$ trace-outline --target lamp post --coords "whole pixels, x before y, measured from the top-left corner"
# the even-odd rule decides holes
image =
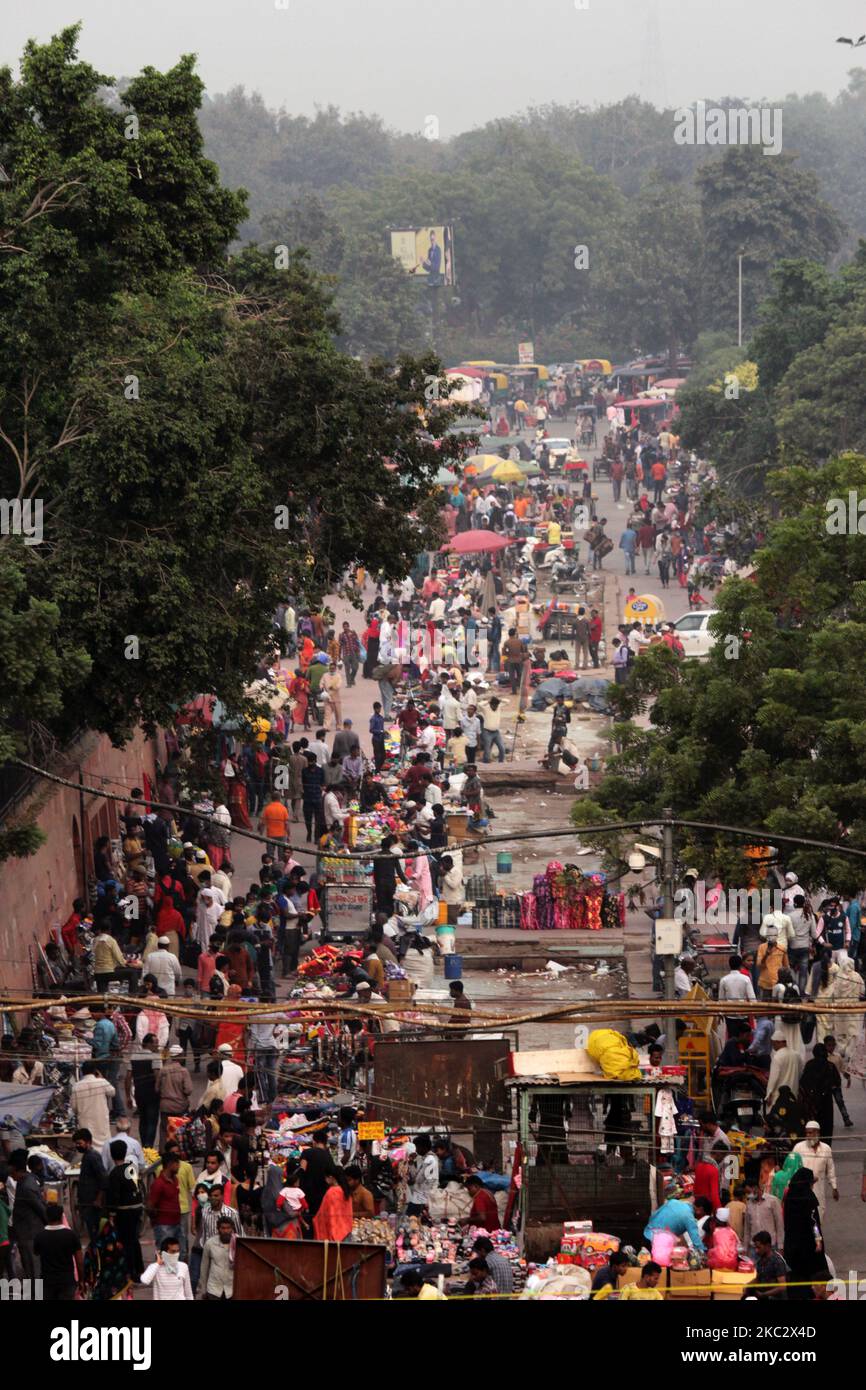
[[[740,247],[738,253],[738,347],[742,347],[743,341],[743,261],[745,253],[745,248]]]
[[[662,813],[662,847],[661,880],[663,900],[663,918],[669,921],[674,918],[674,856],[673,833],[673,809],[665,808]],[[663,996],[666,1001],[673,1001],[675,997],[675,958],[674,954],[666,953],[664,957],[664,983]],[[678,1060],[676,1029],[665,1025],[665,1063],[674,1066]]]

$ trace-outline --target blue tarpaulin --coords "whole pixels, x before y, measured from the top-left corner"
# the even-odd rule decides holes
[[[10,1128],[14,1127],[25,1133],[38,1124],[48,1107],[54,1093],[54,1086],[35,1086],[11,1083],[0,1083],[0,1127]]]

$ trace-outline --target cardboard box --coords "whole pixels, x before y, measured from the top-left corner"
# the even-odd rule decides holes
[[[394,1003],[400,1002],[400,1003],[412,1001],[415,990],[415,983],[410,980],[395,979],[388,981],[387,988],[387,995],[389,1002]]]
[[[668,1299],[676,1300],[683,1299],[709,1299],[711,1295],[711,1277],[712,1271],[708,1269],[692,1270],[681,1270],[669,1269]]]
[[[732,1271],[712,1270],[712,1292],[714,1301],[725,1301],[740,1300],[747,1286],[755,1281],[757,1276],[754,1271],[741,1273]]]

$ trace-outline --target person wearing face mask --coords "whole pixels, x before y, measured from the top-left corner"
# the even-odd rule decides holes
[[[158,1301],[192,1301],[193,1297],[188,1266],[180,1260],[180,1242],[176,1237],[168,1236],[162,1242],[156,1260],[142,1274],[141,1281],[145,1286],[153,1285],[153,1300]]]
[[[756,1235],[766,1232],[770,1235],[773,1247],[781,1248],[784,1243],[784,1221],[781,1201],[768,1190],[762,1193],[757,1180],[747,1179],[745,1184],[746,1192],[746,1211],[742,1243],[744,1250],[749,1251],[755,1244]]]
[[[232,1240],[234,1232],[231,1220],[224,1216],[217,1222],[217,1234],[209,1238],[205,1243],[200,1278],[201,1297],[209,1301],[231,1300],[233,1296],[233,1285],[234,1265]]]

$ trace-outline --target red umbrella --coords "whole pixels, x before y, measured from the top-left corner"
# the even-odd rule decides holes
[[[501,550],[513,543],[512,540],[493,531],[477,529],[458,533],[441,549],[462,553],[489,552]]]

